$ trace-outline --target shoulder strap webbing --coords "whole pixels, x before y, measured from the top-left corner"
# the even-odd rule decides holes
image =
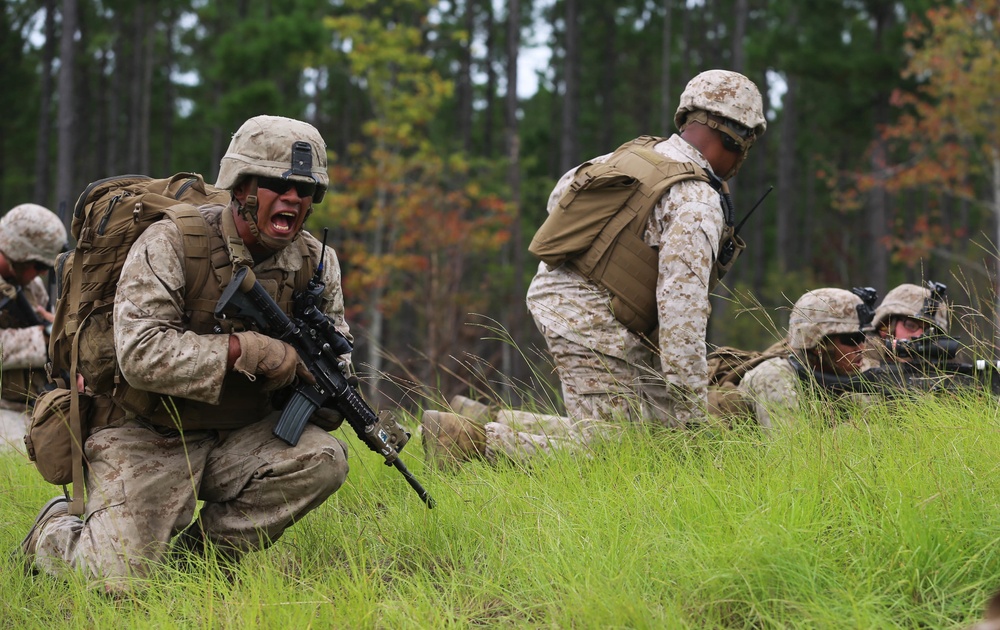
[[[186,285],[186,293],[198,292],[205,284],[210,274],[210,266],[205,262],[211,258],[211,248],[209,228],[206,221],[197,208],[189,204],[179,204],[165,209],[164,214],[174,222],[182,234]]]
[[[80,406],[80,395],[76,375],[78,371],[79,347],[79,335],[73,334],[69,376],[69,388],[71,393],[70,416],[72,471],[73,496],[68,509],[69,514],[80,516],[85,512],[84,483],[84,458],[83,449],[84,439],[83,422]],[[82,255],[74,256],[70,293],[71,304],[79,306],[81,293]]]

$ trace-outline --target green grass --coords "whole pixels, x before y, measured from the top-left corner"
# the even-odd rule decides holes
[[[751,429],[691,433],[630,431],[619,441],[595,446],[587,456],[562,454],[534,463],[530,468],[474,462],[455,472],[439,472],[425,465],[416,436],[402,456],[438,503],[428,511],[397,473],[345,435],[354,447],[348,484],[266,551],[248,556],[230,583],[214,563],[197,558],[191,572],[166,569],[135,597],[117,602],[101,595],[81,578],[66,583],[43,576],[27,577],[6,553],[0,555],[0,628],[393,628],[494,626],[588,628],[961,628],[977,619],[987,597],[1000,585],[1000,412],[995,401],[929,398],[865,411],[853,424],[829,428],[820,417],[803,417],[793,429],[768,439]],[[0,548],[15,548],[43,502],[55,493],[21,455],[0,455]]]

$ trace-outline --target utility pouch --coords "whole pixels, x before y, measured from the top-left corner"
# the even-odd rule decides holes
[[[57,388],[42,393],[37,400],[32,413],[30,426],[24,438],[28,456],[46,481],[56,485],[67,485],[73,481],[73,432],[71,428],[71,402],[72,392],[68,389]],[[80,393],[80,409],[81,421],[85,427],[91,411],[93,399],[90,395]]]

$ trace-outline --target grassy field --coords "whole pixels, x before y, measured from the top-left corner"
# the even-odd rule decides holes
[[[248,556],[230,581],[213,561],[196,558],[191,572],[167,568],[135,598],[117,602],[97,593],[82,578],[66,583],[42,576],[28,578],[6,552],[0,555],[0,628],[391,628],[495,626],[585,628],[962,628],[978,618],[987,597],[1000,585],[1000,410],[995,402],[928,399],[866,411],[851,424],[830,428],[818,417],[803,417],[796,428],[768,439],[751,429],[689,433],[633,431],[584,455],[558,455],[530,466],[471,464],[454,473],[425,467],[418,438],[403,451],[406,463],[437,500],[437,508],[428,511],[400,476],[343,431],[337,432],[353,446],[348,484],[266,551]],[[22,455],[0,455],[0,548],[13,549],[27,531],[40,505],[58,491],[44,483]]]

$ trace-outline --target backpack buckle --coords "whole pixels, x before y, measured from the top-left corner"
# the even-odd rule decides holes
[[[590,184],[595,178],[594,174],[587,172],[583,178],[578,177],[574,179],[574,180],[569,187],[571,191],[576,192]]]

